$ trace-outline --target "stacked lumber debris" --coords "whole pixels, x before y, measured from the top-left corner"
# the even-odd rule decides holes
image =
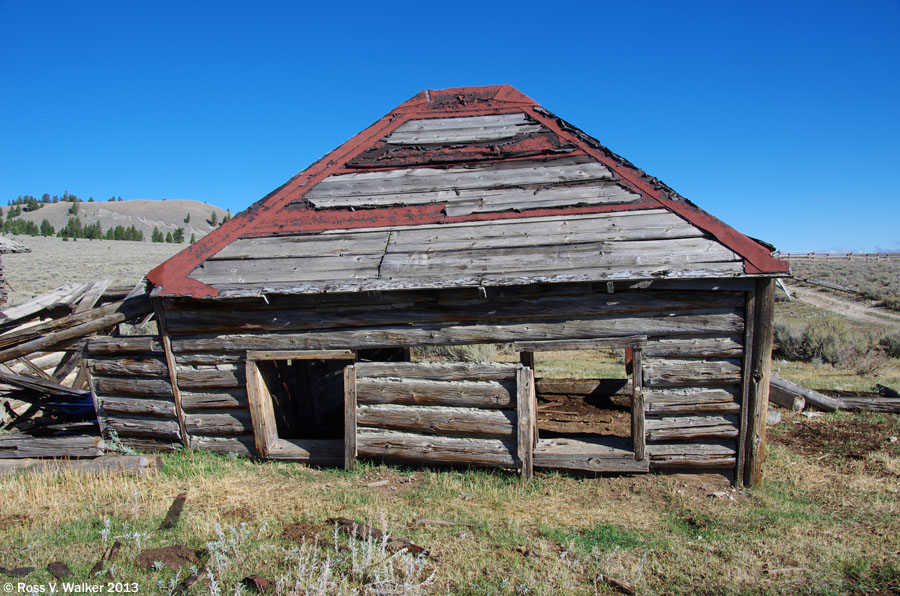
[[[900,413],[900,396],[895,390],[881,385],[877,385],[878,393],[873,395],[855,396],[829,396],[814,390],[809,389],[780,377],[772,372],[770,379],[769,401],[784,408],[799,412],[810,406],[822,411],[831,412],[840,410],[882,412],[893,413]]]
[[[142,282],[134,287],[111,287],[109,279],[92,283],[68,284],[15,306],[0,310],[0,440],[0,458],[69,457],[94,457],[104,454],[104,444],[101,439],[91,392],[88,386],[88,373],[82,362],[82,348],[87,337],[95,335],[118,335],[124,331],[123,323],[147,323],[153,312]]]

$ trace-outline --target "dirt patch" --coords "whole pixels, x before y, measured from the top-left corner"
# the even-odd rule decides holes
[[[631,409],[617,398],[612,399],[577,395],[569,396],[555,395],[543,399],[538,405],[538,428],[542,433],[546,432],[548,437],[554,434],[590,434],[608,436],[631,437]]]
[[[200,557],[204,551],[196,551],[183,545],[175,545],[151,549],[142,552],[136,557],[135,561],[138,566],[148,569],[165,568],[173,570],[178,570],[187,565],[201,565]]]
[[[286,525],[283,530],[283,535],[290,540],[298,542],[322,542],[330,535],[330,531],[324,524],[316,524],[301,522]]]
[[[825,419],[794,420],[780,426],[770,436],[773,443],[783,445],[800,453],[825,459],[832,457],[863,461],[867,460],[870,455],[885,450],[895,455],[900,455],[900,443],[897,438],[899,433],[896,422],[891,423],[890,418],[861,418],[835,419],[830,417]]]

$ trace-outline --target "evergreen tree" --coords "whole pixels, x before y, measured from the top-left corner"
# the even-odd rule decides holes
[[[185,224],[190,223],[190,218],[191,220],[190,213],[189,213],[185,216],[184,221]]]
[[[181,227],[177,228],[172,236],[173,243],[179,243],[179,244],[184,242],[184,231]]]
[[[159,231],[157,227],[154,227],[154,229],[151,235],[151,242],[163,242],[164,238],[163,233]]]
[[[173,243],[173,237],[171,232],[167,232],[165,238],[165,242],[168,243]]]
[[[73,215],[77,215],[78,211],[78,206],[77,202],[72,202],[72,204],[68,211],[68,214]]]
[[[217,225],[218,221],[217,215],[215,211],[213,210],[210,217],[208,221],[209,224],[214,227]]]
[[[114,202],[116,201],[116,197],[114,196],[113,196],[108,199],[108,202]]]
[[[192,233],[190,240],[190,244],[194,244],[196,242],[196,238],[194,233]]]
[[[40,235],[46,237],[55,235],[55,230],[53,226],[49,222],[45,217],[41,222],[40,229]]]

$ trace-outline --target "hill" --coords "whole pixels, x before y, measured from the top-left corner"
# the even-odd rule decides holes
[[[153,200],[138,199],[113,202],[78,202],[77,214],[83,226],[99,222],[104,232],[119,225],[127,228],[133,225],[144,234],[145,241],[149,243],[154,227],[158,228],[164,235],[168,232],[174,233],[177,228],[183,228],[185,239],[189,239],[193,233],[198,239],[208,233],[215,227],[210,223],[211,215],[215,211],[217,222],[221,222],[227,211],[209,204],[192,200]],[[57,202],[43,205],[40,209],[23,213],[15,218],[34,222],[38,227],[45,218],[57,231],[65,227],[71,215],[69,211],[73,204],[69,202]],[[5,207],[4,214],[8,213],[9,207]],[[189,222],[184,222],[189,215]]]

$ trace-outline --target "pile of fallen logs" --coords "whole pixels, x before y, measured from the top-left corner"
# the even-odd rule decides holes
[[[775,374],[771,374],[770,382],[769,401],[784,408],[797,412],[802,411],[808,406],[827,412],[833,412],[838,410],[900,413],[900,395],[897,391],[881,385],[876,386],[879,396],[853,397],[838,397],[828,396],[787,380]]]
[[[82,364],[82,348],[87,337],[98,334],[117,335],[126,330],[121,325],[147,323],[154,313],[142,282],[133,287],[112,287],[109,280],[82,284],[68,284],[15,306],[0,310],[0,432],[0,458],[69,457],[96,457],[104,453],[105,446],[100,436],[86,371]]]

